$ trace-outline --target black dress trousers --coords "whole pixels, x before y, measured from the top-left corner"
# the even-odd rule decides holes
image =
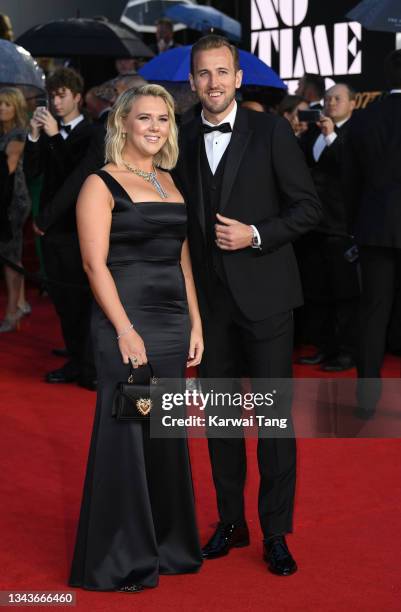
[[[90,318],[93,300],[87,277],[83,269],[77,233],[60,234],[49,230],[42,239],[45,268],[49,294],[52,300],[60,320],[64,341],[72,362],[81,376],[96,378],[92,345],[90,334]]]
[[[216,279],[213,304],[203,321],[204,327],[205,352],[200,368],[202,378],[228,378],[242,376],[254,378],[292,378],[293,322],[292,311],[280,313],[258,322],[249,321],[242,314],[234,302],[228,289]],[[260,523],[265,538],[275,534],[291,532],[296,478],[296,442],[294,437],[280,438],[259,437],[257,450],[260,479],[258,506]],[[244,438],[209,438],[208,442],[220,521],[240,525],[245,524],[244,501],[244,489],[246,473],[246,453]],[[289,429],[292,433],[292,422]]]

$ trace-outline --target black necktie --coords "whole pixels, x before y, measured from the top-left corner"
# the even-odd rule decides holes
[[[202,128],[203,134],[207,134],[216,131],[218,131],[222,133],[228,133],[232,132],[231,124],[227,122],[220,125],[215,126],[209,125],[202,123]]]

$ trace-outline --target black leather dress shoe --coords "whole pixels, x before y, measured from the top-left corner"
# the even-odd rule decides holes
[[[206,545],[202,550],[202,557],[205,559],[215,559],[227,555],[231,548],[237,548],[244,547],[249,545],[249,532],[247,526],[237,526],[234,524],[227,524],[219,523],[215,532]]]
[[[78,385],[91,391],[96,391],[97,389],[97,380],[95,379],[84,377],[79,377],[78,380]]]
[[[321,370],[328,372],[338,372],[345,371],[351,369],[355,367],[355,363],[351,355],[344,353],[340,353],[338,356],[326,361],[321,365]]]
[[[118,592],[131,594],[138,593],[144,590],[144,589],[143,585],[137,584],[129,584],[131,585],[126,585],[115,590]]]
[[[56,348],[51,350],[52,354],[58,357],[68,358],[69,356],[67,349],[63,348]]]
[[[357,418],[363,420],[368,420],[373,419],[376,413],[376,409],[374,408],[367,409],[360,406],[359,406],[354,410],[353,415]]]
[[[297,571],[297,565],[290,552],[286,543],[285,537],[282,535],[276,535],[278,536],[273,536],[264,542],[264,559],[267,563],[269,571],[277,575],[286,576],[293,574]]]
[[[47,383],[69,383],[76,382],[78,378],[78,371],[70,367],[69,367],[67,363],[64,367],[51,371],[47,373],[45,378]]]
[[[317,352],[309,356],[302,356],[297,359],[296,363],[302,365],[312,365],[310,366],[318,365],[322,363],[326,360],[327,360],[329,356],[325,353],[321,351],[317,351]]]

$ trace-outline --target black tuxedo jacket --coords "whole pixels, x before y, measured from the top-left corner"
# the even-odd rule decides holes
[[[98,122],[92,125],[92,136],[88,148],[84,151],[84,155],[80,162],[68,177],[64,183],[60,185],[51,202],[47,209],[47,214],[42,216],[39,220],[41,224],[37,223],[41,229],[45,231],[57,225],[59,219],[72,210],[75,217],[75,208],[79,193],[83,183],[88,176],[93,172],[101,168],[105,162],[105,146],[106,128],[108,113],[102,115],[103,122]]]
[[[220,212],[224,215],[248,224],[255,224],[261,236],[262,250],[249,248],[236,251],[222,251],[223,262],[229,287],[234,299],[244,315],[250,320],[261,320],[273,314],[289,310],[302,304],[302,295],[298,271],[291,243],[301,234],[311,229],[320,221],[321,207],[302,153],[287,121],[278,117],[238,108],[236,119],[227,155],[221,193]],[[180,156],[175,175],[184,193],[188,207],[189,221],[189,240],[194,274],[201,305],[206,305],[209,283],[206,266],[206,233],[200,163],[201,131],[201,118],[197,118],[180,128]]]
[[[59,187],[46,209],[45,213],[40,215],[36,222],[40,229],[47,231],[57,227],[65,216],[71,214],[75,217],[76,202],[83,183],[89,174],[101,168],[105,162],[105,143],[106,129],[104,124],[99,123],[92,126],[92,136],[88,147],[83,157],[73,171]]]
[[[391,94],[379,102],[374,102],[365,109],[354,114],[349,127],[349,147],[345,178],[350,201],[354,206],[354,233],[359,244],[366,245],[401,248],[401,94]]]
[[[314,124],[300,137],[300,146],[304,152],[317,192],[322,204],[323,212],[323,217],[316,230],[327,234],[344,236],[349,234],[351,218],[347,208],[347,200],[344,193],[344,187],[342,179],[346,154],[347,138],[349,126],[349,120],[340,127],[335,129],[337,137],[330,146],[326,146],[316,163],[313,154],[313,148],[317,139],[322,131]]]
[[[91,140],[93,127],[89,120],[83,119],[70,133],[68,138],[64,140],[60,133],[52,137],[42,134],[37,142],[32,142],[27,138],[24,154],[24,170],[28,179],[43,175],[43,183],[40,202],[40,211],[37,221],[37,226],[46,231],[50,226],[55,233],[69,233],[75,231],[75,201],[70,195],[68,199],[68,205],[60,216],[55,217],[51,203],[54,196],[82,160]]]

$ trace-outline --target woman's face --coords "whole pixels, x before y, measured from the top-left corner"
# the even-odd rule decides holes
[[[4,123],[12,121],[15,117],[15,108],[13,104],[5,99],[6,98],[0,98],[0,122]]]
[[[126,138],[127,143],[136,149],[139,154],[147,157],[156,155],[166,143],[169,133],[170,126],[167,106],[165,102],[161,97],[153,96],[141,96],[134,101],[130,112],[123,122],[124,131],[127,133]]]

